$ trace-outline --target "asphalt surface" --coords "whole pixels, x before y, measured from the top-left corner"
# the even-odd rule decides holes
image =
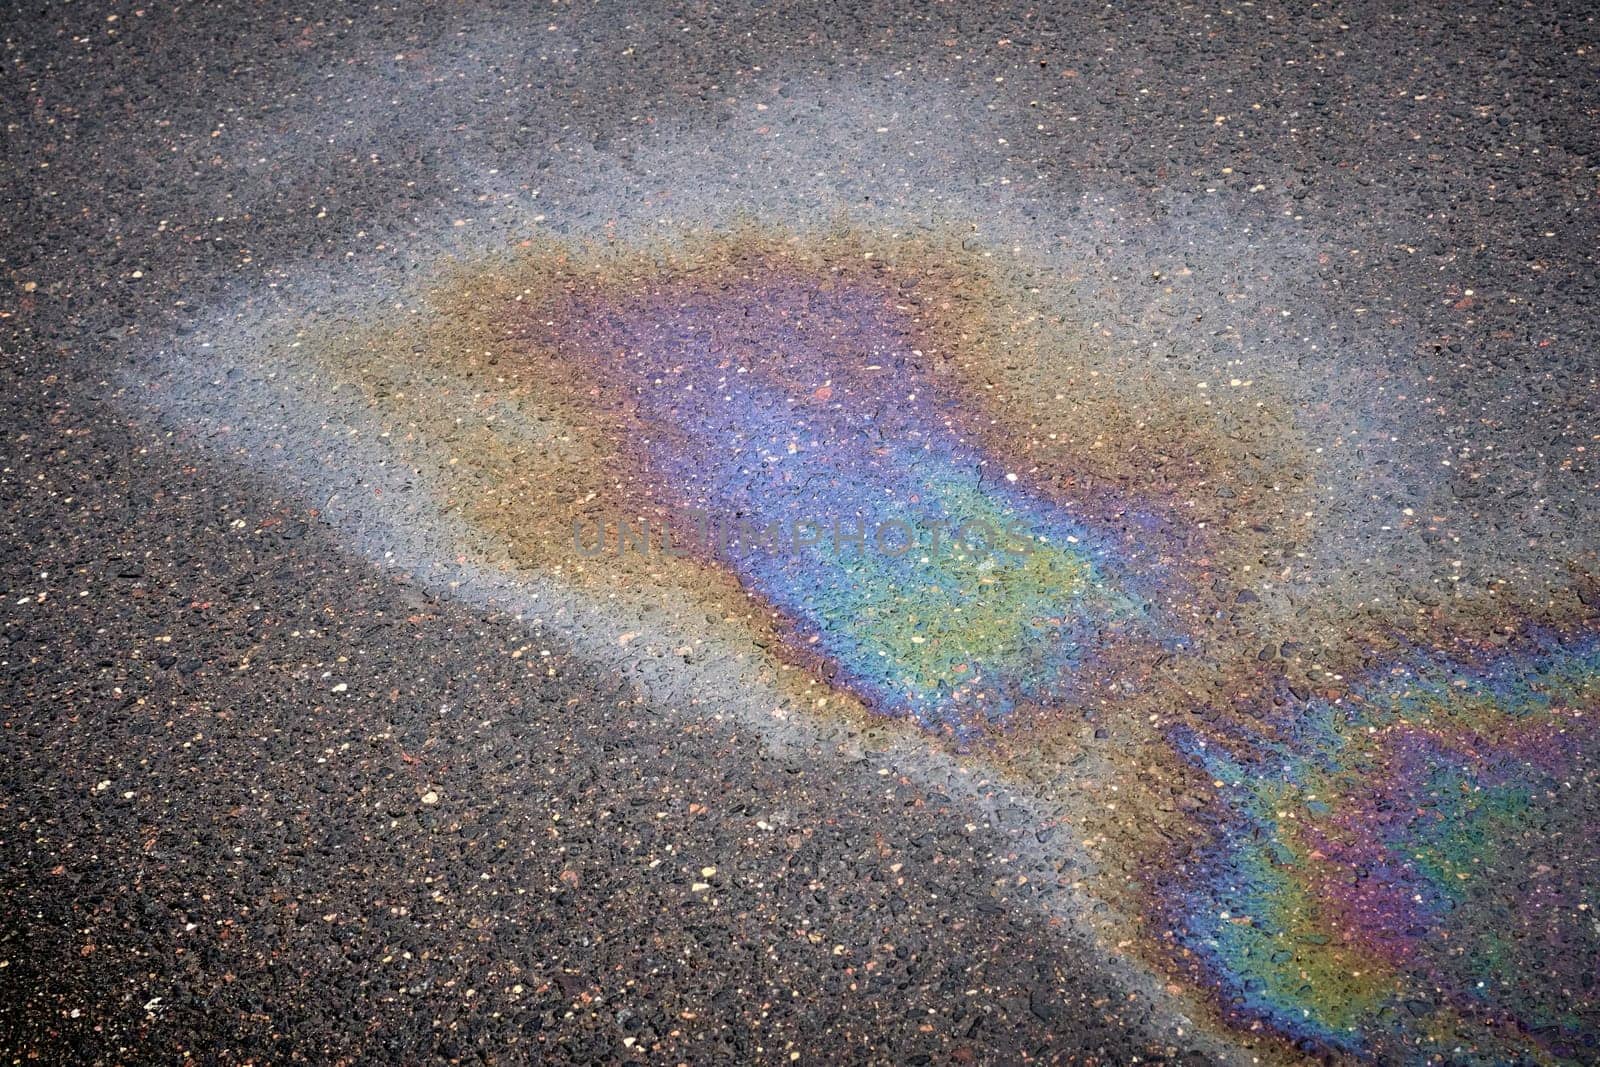
[[[1254,685],[1291,708],[1319,707],[1396,648],[1395,627],[1420,627],[1493,689],[1509,670],[1471,657],[1538,629],[1544,656],[1583,658],[1593,629],[1600,274],[1595,271],[1600,25],[1586,5],[1232,6],[1141,10],[827,5],[385,5],[317,8],[260,5],[10,5],[0,21],[5,142],[0,333],[4,354],[0,617],[0,1049],[12,1062],[1202,1062],[1326,1058],[1461,1062],[1598,1056],[1591,933],[1553,925],[1502,958],[1565,997],[1442,1018],[1440,1004],[1313,1032],[1187,948],[1181,924],[1123,882],[1201,884],[1165,848],[1210,832],[1173,830],[1217,770],[1175,757],[1159,774],[1108,713],[1072,719],[1075,753],[970,749],[825,714],[779,727],[745,709],[745,678],[712,655],[656,675],[592,620],[653,626],[645,607],[545,618],[449,569],[471,554],[443,518],[343,492],[378,483],[384,452],[361,452],[326,381],[267,351],[304,328],[389,321],[440,265],[537,240],[626,242],[757,225],[970,232],[978,255],[1021,250],[1075,287],[1088,336],[1150,363],[1148,394],[1266,383],[1287,430],[1228,430],[1194,449],[1239,472],[1225,501],[1300,481],[1228,550],[1278,585],[1220,577],[1194,614],[1221,620],[1202,657],[1246,647],[1251,677],[1219,667],[1202,682],[1139,683],[1157,701],[1248,705]],[[1595,745],[1577,742],[1570,764],[1540,770],[1565,834],[1593,816]],[[1539,849],[1511,838],[1510,852],[1536,855],[1561,909],[1589,906],[1593,845]],[[1533,1047],[1482,1038],[1506,1019]],[[1506,879],[1512,911],[1533,899],[1520,874]]]

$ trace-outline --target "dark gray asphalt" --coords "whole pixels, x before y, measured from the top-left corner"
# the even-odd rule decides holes
[[[927,783],[884,774],[848,740],[778,752],[752,728],[657,708],[587,659],[558,627],[537,631],[378,569],[280,481],[165,429],[127,391],[126,369],[214,322],[295,315],[296,301],[417,273],[454,242],[502,240],[535,214],[557,234],[592,235],[662,213],[693,222],[750,206],[802,221],[848,210],[900,217],[994,210],[1045,244],[1072,219],[1114,269],[1121,328],[1171,346],[1174,329],[1216,338],[1228,314],[1256,325],[1239,346],[1254,361],[1295,366],[1336,402],[1381,379],[1412,398],[1372,419],[1402,429],[1411,410],[1447,414],[1398,446],[1381,484],[1490,517],[1403,552],[1376,544],[1373,586],[1462,557],[1538,595],[1594,561],[1597,174],[1600,30],[1586,5],[1188,5],[1161,11],[943,5],[308,5],[264,4],[12,4],[0,16],[2,417],[0,459],[0,1052],[13,1062],[1028,1062],[1206,1061],[1200,1042],[1054,915],[1007,892],[1018,843],[1038,828],[996,825]],[[1188,264],[1218,282],[1172,321],[1133,310],[1153,264]],[[751,148],[756,90],[816,104],[792,129],[800,148]],[[886,148],[871,124],[890,114],[915,129]],[[1282,324],[1278,310],[1300,300],[1319,307],[1314,325]],[[1350,507],[1377,507],[1373,484],[1354,478]],[[1446,454],[1463,472],[1435,479]]]

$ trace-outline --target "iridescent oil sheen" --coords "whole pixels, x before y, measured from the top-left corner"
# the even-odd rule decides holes
[[[366,323],[332,322],[276,349],[278,360],[378,425],[386,464],[415,473],[411,485],[454,525],[458,558],[560,582],[626,614],[655,611],[665,599],[728,651],[842,698],[830,706],[913,722],[954,738],[1081,720],[1074,712],[1138,690],[1161,663],[1194,644],[1238,590],[1223,568],[1292,541],[1304,520],[1305,452],[1265,392],[1221,402],[1196,389],[1175,390],[1138,360],[1106,348],[1028,262],[1003,263],[957,239],[840,232],[805,237],[752,227],[663,246],[577,246],[551,241],[447,268],[411,304],[397,303]],[[579,528],[660,525],[701,514],[723,529],[810,529],[821,536],[762,552],[746,538],[689,539],[675,555],[584,551]],[[874,535],[891,526],[917,539],[910,551],[885,550]]]
[[[1131,511],[1118,529],[1019,484],[1013,461],[966,435],[962,396],[933,378],[914,329],[879,290],[775,272],[757,288],[667,284],[642,293],[580,293],[523,317],[517,337],[524,350],[584,371],[569,389],[617,443],[629,497],[641,510],[678,515],[692,509],[719,523],[781,532],[774,548],[708,536],[688,546],[708,563],[730,569],[743,587],[781,613],[787,648],[878,711],[953,730],[1004,720],[1019,703],[1049,704],[1071,691],[1077,674],[1140,642],[1180,640],[1153,612],[1151,593],[1170,577],[1152,551],[1166,517],[1155,508]]]
[[[1507,607],[1523,632],[1500,648],[1474,644],[1473,609],[1406,631],[1434,636],[1394,649],[1395,615],[1341,603],[1337,582],[1305,593],[1320,472],[1296,412],[1242,373],[1227,390],[1103,343],[1034,263],[1000,263],[964,242],[852,233],[805,237],[750,229],[668,247],[539,245],[443,271],[435,288],[356,327],[339,323],[280,348],[280,367],[338,399],[340,432],[361,432],[441,522],[451,554],[592,604],[618,647],[657,623],[676,654],[728,665],[691,703],[729,700],[725,678],[771,686],[771,716],[795,709],[913,724],[1050,803],[1079,829],[1089,873],[1060,882],[1114,905],[1090,921],[1107,942],[1161,968],[1198,1010],[1267,1054],[1286,1047],[1387,1061],[1593,1059],[1597,934],[1589,896],[1600,875],[1583,814],[1600,808],[1592,775],[1600,641],[1580,620],[1542,631]],[[1277,693],[1287,645],[1312,635],[1335,669],[1363,657],[1367,665],[1294,700]],[[617,548],[618,520],[655,531],[649,555]],[[585,550],[578,528],[611,528],[608,548]],[[660,551],[662,524],[672,524],[674,553]]]
[[[1600,1051],[1600,934],[1593,897],[1600,886],[1600,843],[1590,822],[1596,798],[1593,762],[1600,753],[1600,637],[1540,632],[1497,650],[1410,651],[1366,676],[1342,698],[1317,698],[1255,737],[1183,729],[1174,733],[1175,746],[1214,780],[1215,795],[1202,845],[1173,863],[1151,901],[1182,968],[1215,990],[1226,1016],[1239,1024],[1263,1023],[1309,1044],[1394,1061],[1444,1056],[1459,1062],[1555,1058],[1591,1061]]]

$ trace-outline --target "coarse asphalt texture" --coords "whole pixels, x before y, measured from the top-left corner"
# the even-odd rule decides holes
[[[1269,613],[1327,601],[1375,616],[1440,619],[1468,584],[1543,625],[1593,629],[1600,223],[1600,21],[1586,3],[1092,5],[856,4],[135,3],[10,3],[0,15],[4,127],[0,300],[4,408],[0,526],[0,1054],[15,1063],[725,1063],[1244,1062],[1336,1058],[1492,1062],[1502,1047],[1364,1018],[1371,1041],[1297,1029],[1139,915],[1140,892],[1095,888],[1124,857],[1092,854],[1091,806],[1143,828],[1213,801],[1172,785],[1173,802],[1062,799],[1061,772],[1039,787],[1035,758],[823,715],[782,728],[740,711],[741,676],[701,657],[674,686],[641,677],[615,639],[442,574],[469,554],[442,519],[337,503],[347,472],[384,461],[335,443],[347,414],[310,374],[279,399],[266,350],[314,321],[383,321],[444,264],[534,241],[642,244],[646,235],[824,228],[971,233],[976,256],[1019,249],[1074,282],[1092,334],[1195,390],[1276,380],[1309,462],[1337,520],[1298,557],[1339,577],[1300,596],[1226,592],[1233,641],[1280,675],[1293,707],[1341,690],[1304,641],[1274,638]],[[1571,1014],[1527,1027],[1550,1058],[1597,1057],[1593,957]],[[1597,816],[1592,746],[1564,768],[1568,826]],[[1117,731],[1091,715],[1078,737],[1102,791],[1118,772]],[[1249,550],[1289,575],[1272,519]],[[1593,944],[1551,941],[1552,967]],[[649,611],[599,605],[625,629]]]

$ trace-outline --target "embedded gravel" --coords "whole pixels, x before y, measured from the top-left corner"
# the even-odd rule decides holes
[[[1034,10],[1006,5],[443,5],[13,3],[3,18],[0,455],[0,1053],[13,1062],[1018,1062],[1207,1062],[1100,954],[1014,890],[1017,836],[956,797],[884,770],[840,732],[829,744],[779,751],[741,723],[657,706],[577,653],[565,634],[458,602],[372,566],[287,487],[149,420],[121,372],[245,307],[294,315],[301,295],[407,278],[458,241],[500,241],[532,216],[558,234],[601,235],[616,217],[709,218],[748,195],[798,221],[842,211],[946,211],[988,203],[1045,242],[1079,215],[1120,296],[1165,286],[1185,264],[1216,285],[1123,330],[1220,345],[1219,315],[1254,325],[1225,339],[1323,382],[1331,350],[1358,383],[1388,381],[1446,428],[1397,443],[1383,485],[1416,488],[1450,458],[1442,497],[1474,521],[1424,539],[1418,562],[1373,563],[1374,586],[1402,584],[1402,569],[1458,560],[1535,585],[1594,555],[1597,173],[1600,27],[1581,4]],[[746,143],[766,128],[753,98],[805,103],[783,129],[819,131],[796,159]],[[880,142],[897,115],[935,137]],[[1300,299],[1322,308],[1312,325],[1282,321]]]

